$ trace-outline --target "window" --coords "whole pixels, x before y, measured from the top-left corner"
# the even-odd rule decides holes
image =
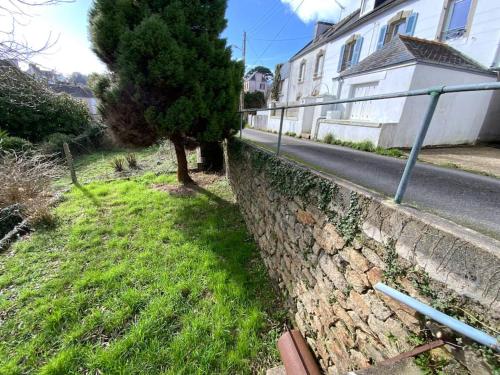
[[[320,51],[316,59],[314,74],[314,78],[319,78],[321,77],[323,73],[324,59],[324,51]]]
[[[266,88],[266,84],[262,83],[260,85],[260,90],[265,90]]]
[[[348,39],[341,49],[338,68],[337,71],[340,72],[352,66],[356,65],[359,61],[360,54],[363,42],[363,38],[358,35],[354,35]]]
[[[399,11],[394,17],[389,20],[388,24],[384,25],[381,27],[378,41],[377,45],[377,49],[379,49],[392,40],[395,36],[400,35],[408,35],[412,36],[414,34],[418,13],[409,11]]]
[[[364,101],[362,102],[354,102],[350,104],[349,119],[353,120],[370,121],[375,121],[376,109],[376,101]],[[377,90],[378,82],[370,82],[372,83],[361,84],[352,86],[351,98],[362,97],[368,96],[375,95]]]
[[[448,5],[448,8],[445,20],[443,31],[443,38],[447,40],[460,37],[464,35],[467,31],[468,23],[472,0],[451,0]]]
[[[306,61],[302,61],[300,65],[299,72],[299,82],[303,82],[305,77],[306,63]]]

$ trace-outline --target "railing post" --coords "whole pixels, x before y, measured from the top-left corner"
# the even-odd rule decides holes
[[[276,155],[278,156],[280,152],[282,135],[283,125],[284,121],[285,107],[283,107],[281,113],[280,120],[280,124],[278,137],[278,141]]]
[[[424,141],[431,122],[440,97],[442,93],[441,91],[432,91],[430,93],[431,99],[422,125],[416,138],[407,162],[394,199],[397,204],[400,204],[403,198],[407,188],[411,175]]]
[[[241,112],[240,121],[240,139],[242,139],[243,124],[243,120],[244,114],[245,113]]]

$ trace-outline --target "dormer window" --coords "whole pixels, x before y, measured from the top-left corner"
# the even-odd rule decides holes
[[[299,72],[299,82],[303,82],[305,77],[306,66],[306,62],[307,61],[303,60],[300,65]]]
[[[470,23],[470,19],[472,0],[449,0],[445,12],[446,12],[443,26],[443,30],[441,39],[447,40],[451,39],[458,38],[464,35],[469,27]]]
[[[316,58],[316,60],[314,72],[314,79],[319,78],[323,75],[324,57],[324,52],[323,50],[319,52]]]
[[[352,35],[346,42],[342,47],[340,53],[338,69],[337,71],[340,72],[346,69],[355,65],[359,62],[360,55],[363,42],[363,38],[359,35]]]
[[[380,30],[379,37],[377,45],[377,49],[382,48],[386,44],[390,42],[395,36],[400,35],[408,35],[412,36],[414,34],[418,13],[410,11],[400,11],[392,18],[391,18],[387,24],[382,26]]]

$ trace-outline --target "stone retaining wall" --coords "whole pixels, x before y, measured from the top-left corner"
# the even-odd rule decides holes
[[[424,319],[414,311],[373,290],[374,283],[382,281],[422,301],[477,325],[476,316],[490,327],[498,327],[500,279],[499,243],[445,221],[409,208],[399,207],[384,198],[341,180],[333,179],[272,155],[265,151],[240,141],[233,141],[229,147],[229,170],[230,180],[248,227],[260,247],[262,257],[271,275],[278,283],[290,306],[294,323],[303,333],[326,373],[343,374],[350,370],[364,368],[408,350],[432,337]],[[482,356],[479,360],[462,361],[467,366],[474,367],[474,373],[489,372]],[[452,371],[458,364],[445,350],[440,355],[448,358],[446,368]],[[464,357],[464,352],[453,351],[455,357]],[[475,354],[465,356],[479,357]]]

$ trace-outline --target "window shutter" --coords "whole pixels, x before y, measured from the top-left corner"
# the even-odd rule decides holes
[[[356,41],[354,48],[351,62],[351,66],[352,66],[356,65],[359,61],[361,51],[363,43],[363,37],[359,37]]]
[[[415,29],[418,16],[418,13],[414,12],[408,17],[406,24],[406,28],[405,35],[413,36],[414,34]]]
[[[342,45],[340,52],[340,54],[338,66],[337,72],[340,72],[342,69],[344,55],[345,49],[345,45]]]
[[[383,47],[386,35],[387,29],[387,25],[383,25],[380,30],[380,32],[377,45],[377,50]]]

